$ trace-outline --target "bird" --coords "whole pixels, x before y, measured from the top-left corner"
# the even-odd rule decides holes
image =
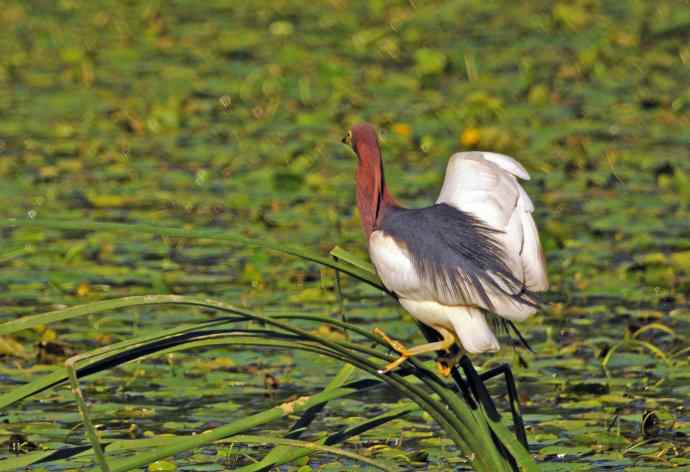
[[[350,146],[358,158],[356,174],[356,200],[370,258],[384,286],[397,297],[400,304],[415,319],[438,333],[441,340],[409,348],[377,328],[373,331],[385,340],[400,356],[379,371],[386,374],[413,356],[440,351],[448,353],[456,351],[455,358],[440,356],[437,364],[440,374],[447,376],[459,355],[499,351],[500,344],[487,318],[497,319],[514,327],[512,322],[525,320],[540,309],[538,294],[549,288],[545,257],[533,215],[534,205],[518,179],[529,180],[529,174],[518,161],[507,155],[481,151],[457,152],[450,157],[439,196],[433,205],[421,208],[404,208],[391,194],[386,184],[381,149],[375,127],[367,122],[353,125],[342,141]]]

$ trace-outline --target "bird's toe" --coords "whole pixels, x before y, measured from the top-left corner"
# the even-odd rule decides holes
[[[380,374],[384,374],[388,373],[399,366],[400,365],[408,359],[408,356],[402,354],[399,358],[391,362],[384,367],[384,368],[377,371]]]
[[[391,338],[387,335],[379,328],[374,328],[374,334],[382,338],[385,342],[391,346],[391,348],[403,356],[410,356],[406,347],[400,342]]]
[[[450,376],[451,371],[451,367],[450,365],[446,363],[446,361],[439,359],[436,364],[437,368],[438,371],[441,376],[446,377]]]

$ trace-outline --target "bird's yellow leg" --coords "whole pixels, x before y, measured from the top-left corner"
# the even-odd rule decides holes
[[[434,342],[421,345],[408,349],[401,343],[388,337],[384,332],[377,327],[374,331],[375,334],[381,337],[397,352],[402,355],[397,359],[389,364],[379,373],[385,373],[390,371],[397,367],[410,357],[420,354],[442,350],[449,350],[456,341],[455,335],[446,329],[439,327],[433,327],[442,337],[441,341]],[[449,376],[450,369],[445,373],[439,368],[442,375]]]

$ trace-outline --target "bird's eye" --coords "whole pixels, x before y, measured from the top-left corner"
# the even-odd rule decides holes
[[[342,140],[343,143],[346,144],[351,145],[352,143],[352,133],[350,129],[347,133],[347,134]]]

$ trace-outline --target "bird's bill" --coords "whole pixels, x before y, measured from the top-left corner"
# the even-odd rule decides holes
[[[343,144],[352,145],[352,132],[349,130],[347,133],[347,134],[341,141]]]

